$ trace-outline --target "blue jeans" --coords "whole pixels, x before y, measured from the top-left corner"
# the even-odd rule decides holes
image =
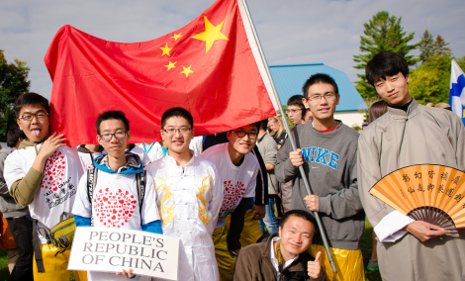
[[[266,206],[266,210],[264,218],[260,221],[260,225],[262,229],[262,232],[265,233],[265,231],[264,226],[267,229],[269,234],[273,233],[278,232],[278,221],[275,215],[274,210],[274,200],[270,195],[268,203]]]

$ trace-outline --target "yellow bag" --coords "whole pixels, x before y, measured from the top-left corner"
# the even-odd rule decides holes
[[[61,221],[54,226],[50,229],[50,234],[52,239],[52,243],[58,247],[63,248],[67,248],[71,247],[74,236],[74,234],[76,227],[74,216],[71,215],[71,216]]]

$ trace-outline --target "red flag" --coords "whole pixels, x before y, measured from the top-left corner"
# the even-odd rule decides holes
[[[45,56],[45,62],[53,82],[51,99],[52,111],[52,130],[64,133],[70,145],[96,142],[95,120],[99,114],[107,110],[122,110],[131,121],[132,142],[150,142],[160,139],[160,124],[162,113],[169,108],[176,106],[184,107],[191,112],[194,118],[196,136],[229,130],[267,118],[276,114],[268,79],[263,70],[264,64],[257,52],[257,44],[251,35],[249,23],[245,17],[242,6],[234,0],[219,0],[186,26],[164,36],[150,41],[131,43],[112,42],[100,39],[67,25],[58,30]]]

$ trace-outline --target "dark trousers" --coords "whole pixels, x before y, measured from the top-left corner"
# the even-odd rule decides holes
[[[18,258],[16,262],[13,270],[8,280],[10,281],[14,281],[18,280],[25,281],[33,280],[32,262],[33,260],[33,252],[32,239],[33,241],[32,233],[33,229],[32,224],[32,219],[28,216],[24,216],[19,218],[7,218],[9,226],[11,229],[14,238],[16,242],[18,254]]]

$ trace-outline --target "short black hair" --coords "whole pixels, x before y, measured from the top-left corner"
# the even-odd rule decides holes
[[[8,147],[13,148],[15,147],[19,139],[26,139],[26,137],[19,127],[16,123],[10,123],[9,126],[7,133],[6,139],[6,143]]]
[[[313,215],[306,211],[297,209],[295,209],[285,212],[279,223],[279,225],[282,229],[283,226],[289,218],[289,217],[294,216],[301,218],[310,222],[314,226],[315,230],[315,235],[317,231],[316,222],[316,221]]]
[[[406,77],[409,75],[409,69],[408,64],[404,57],[398,53],[388,52],[381,52],[377,54],[367,63],[365,71],[366,77],[369,83],[373,85],[380,80],[385,80],[387,76],[392,76],[401,73]]]
[[[334,79],[330,76],[326,74],[322,73],[318,73],[309,77],[304,84],[302,88],[304,98],[308,98],[307,93],[309,87],[315,84],[319,83],[323,83],[332,85],[334,89],[336,95],[339,95],[338,87],[337,84]]]
[[[265,119],[261,121],[260,120],[260,125],[259,129],[262,129],[266,131],[267,130],[268,120],[269,119]]]
[[[36,93],[32,92],[27,92],[29,93],[24,93],[22,94],[16,99],[14,108],[16,117],[18,118],[20,117],[19,115],[21,110],[24,106],[29,105],[41,106],[45,109],[48,114],[50,114],[50,108],[49,101],[44,97]]]
[[[165,125],[167,120],[168,119],[172,117],[181,117],[187,120],[191,127],[192,129],[194,125],[194,123],[193,118],[191,113],[187,110],[181,107],[175,107],[167,110],[163,113],[161,121],[161,125],[162,129]]]
[[[113,120],[111,119],[123,121],[124,126],[126,131],[130,131],[129,121],[126,117],[124,113],[121,111],[116,110],[112,110],[110,111],[106,111],[100,114],[97,119],[96,122],[96,129],[98,134],[100,135],[100,129],[99,127],[102,122],[108,120]]]
[[[287,106],[291,106],[291,105],[295,106],[299,106],[302,110],[305,110],[305,107],[302,100],[304,97],[301,95],[294,95],[290,97],[287,102]]]

